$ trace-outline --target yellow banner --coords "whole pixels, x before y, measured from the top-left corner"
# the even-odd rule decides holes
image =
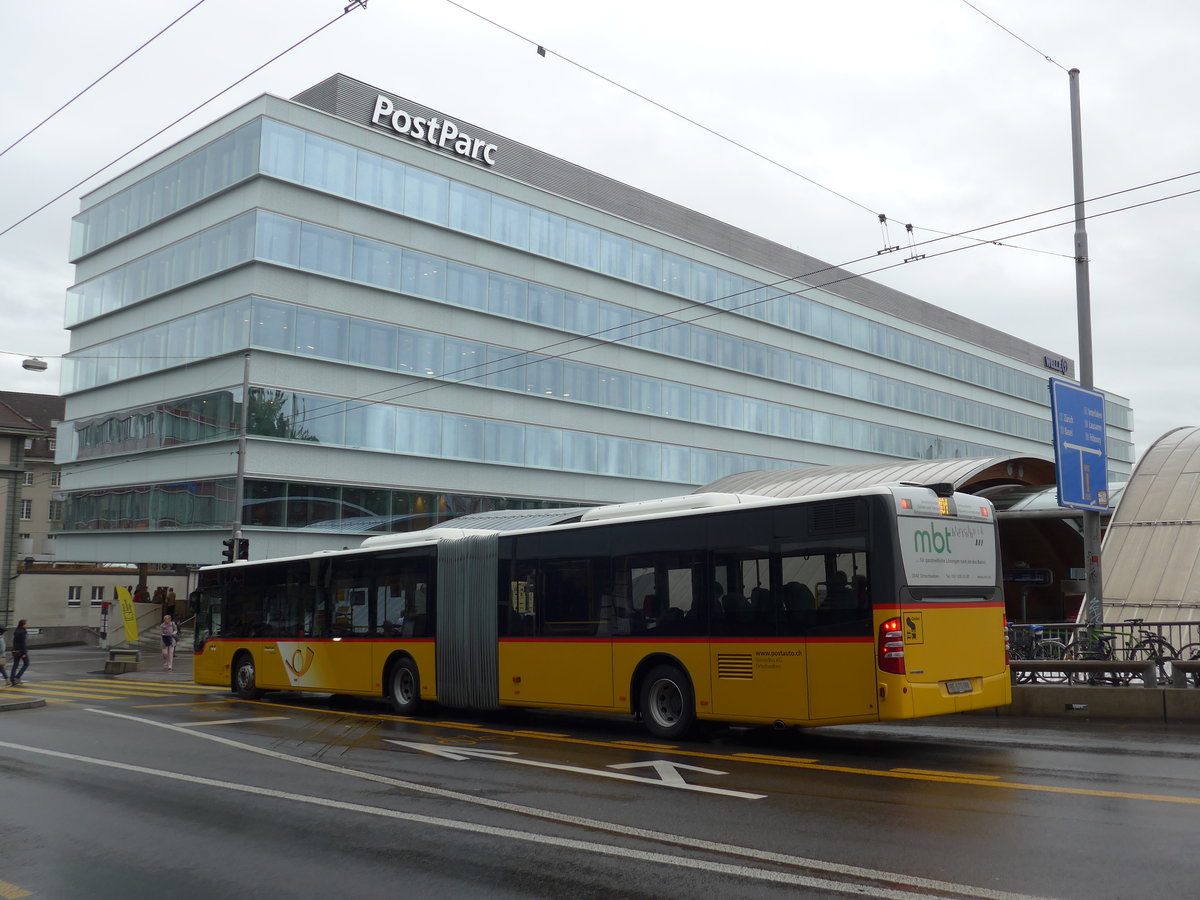
[[[125,587],[117,586],[116,591],[124,627],[126,641],[135,642],[139,640],[139,632],[137,622],[137,617],[133,599],[131,594]]]

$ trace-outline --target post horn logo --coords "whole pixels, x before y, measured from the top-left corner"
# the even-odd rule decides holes
[[[293,678],[300,678],[309,670],[315,657],[314,651],[309,647],[298,648],[294,651],[290,660],[285,659],[284,663]]]

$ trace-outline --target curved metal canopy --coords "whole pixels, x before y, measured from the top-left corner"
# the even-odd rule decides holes
[[[997,484],[1044,485],[1055,481],[1053,460],[1042,457],[1023,455],[927,460],[911,460],[850,466],[835,466],[757,471],[730,475],[696,489],[696,493],[715,492],[784,497],[829,493],[883,484],[910,482],[925,484],[952,483],[956,489],[968,492]]]

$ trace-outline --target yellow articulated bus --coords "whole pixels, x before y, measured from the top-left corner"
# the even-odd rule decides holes
[[[950,485],[892,485],[834,494],[782,499],[712,493],[584,509],[484,513],[420,532],[370,537],[357,549],[205,568],[196,594],[195,681],[227,687],[248,700],[268,691],[307,691],[387,698],[399,715],[415,715],[425,701],[459,709],[554,708],[637,715],[656,738],[680,738],[698,722],[808,726],[908,719],[1004,705],[1011,702],[994,512],[988,500],[954,492]]]

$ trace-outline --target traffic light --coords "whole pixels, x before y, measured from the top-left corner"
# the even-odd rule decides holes
[[[231,563],[234,561],[235,543],[234,539],[230,538],[222,541],[224,548],[222,552],[222,558],[225,563]]]
[[[237,558],[240,560],[249,560],[249,540],[246,538],[241,538],[237,540]]]

